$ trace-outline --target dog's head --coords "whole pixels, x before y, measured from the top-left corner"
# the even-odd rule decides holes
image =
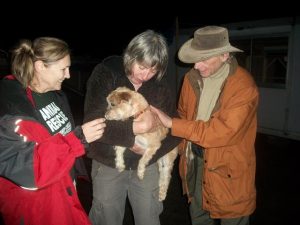
[[[120,87],[110,93],[106,98],[108,105],[107,111],[105,115],[105,118],[109,120],[125,120],[140,113],[141,111],[145,110],[148,106],[148,104],[144,97],[139,93],[131,90],[125,87]]]

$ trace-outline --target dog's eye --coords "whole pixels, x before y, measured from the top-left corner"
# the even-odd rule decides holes
[[[115,103],[111,102],[110,104],[113,108],[115,105]]]

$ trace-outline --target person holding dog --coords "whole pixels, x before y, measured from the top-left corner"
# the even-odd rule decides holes
[[[51,37],[39,37],[32,42],[28,40],[21,40],[12,51],[12,75],[5,76],[0,82],[0,211],[6,225],[11,225],[29,224],[34,225],[91,225],[89,219],[79,200],[74,183],[77,179],[74,170],[75,160],[85,154],[85,148],[91,142],[101,137],[105,126],[104,119],[99,118],[79,126],[75,126],[69,105],[66,96],[61,90],[63,80],[70,78],[70,51],[67,43],[62,40]]]
[[[131,205],[134,217],[135,225],[160,225],[159,216],[163,210],[163,206],[158,197],[159,183],[158,185],[159,175],[157,160],[169,152],[180,143],[180,139],[168,134],[148,165],[142,180],[137,177],[137,165],[144,151],[142,147],[135,143],[135,135],[150,131],[158,125],[159,119],[151,112],[149,107],[138,115],[125,121],[107,120],[103,137],[92,144],[88,155],[92,160],[93,201],[89,216],[94,225],[103,224],[116,225],[122,225],[127,196]],[[168,59],[168,50],[165,38],[152,30],[148,30],[134,37],[130,42],[124,52],[123,57],[117,56],[108,57],[95,67],[88,81],[84,113],[84,121],[89,121],[99,116],[104,116],[108,106],[106,99],[109,94],[118,87],[125,87],[138,92],[144,96],[148,103],[159,108],[170,116],[176,116],[175,98],[171,95],[171,91],[164,77],[167,69]],[[116,167],[114,146],[123,146],[127,148],[124,154],[125,170],[120,172]]]
[[[255,172],[256,166],[255,148],[254,148],[257,124],[258,89],[250,73],[240,67],[232,53],[242,51],[230,45],[227,28],[217,26],[207,26],[194,31],[194,37],[183,44],[178,53],[179,59],[185,63],[194,63],[193,68],[185,75],[178,105],[178,111],[181,119],[170,117],[163,112],[152,106],[152,111],[158,115],[162,123],[171,130],[172,135],[183,138],[183,142],[179,150],[181,156],[180,161],[180,172],[185,190],[190,204],[190,213],[193,225],[213,225],[219,220],[222,225],[249,225],[249,216],[255,210],[256,204]]]

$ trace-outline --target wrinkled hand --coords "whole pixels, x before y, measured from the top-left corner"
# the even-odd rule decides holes
[[[158,119],[157,115],[150,110],[146,110],[145,112],[141,114],[138,118],[134,120],[133,126],[133,130],[134,134],[140,134],[145,133],[152,132],[157,129],[157,128],[160,124],[160,120]]]
[[[81,127],[83,131],[83,133],[87,142],[90,143],[102,137],[102,136],[104,132],[104,128],[106,127],[105,120],[104,118],[99,118],[101,119],[96,119],[88,122],[82,125]]]
[[[17,133],[24,138],[24,142],[29,141],[33,141],[37,143],[39,143],[41,142],[47,138],[51,137],[50,133],[48,131],[44,126],[39,123],[34,121],[18,119],[15,123],[16,126],[15,131]]]
[[[164,126],[167,128],[171,128],[172,126],[172,118],[170,117],[166,114],[160,110],[151,105],[150,108],[152,112],[156,114],[163,125]]]

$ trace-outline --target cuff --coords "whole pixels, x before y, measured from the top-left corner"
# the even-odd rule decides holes
[[[81,143],[84,147],[84,148],[88,148],[89,147],[89,143],[87,142],[85,137],[83,133],[82,127],[80,126],[76,126],[73,132],[74,132],[74,135],[79,139]]]

